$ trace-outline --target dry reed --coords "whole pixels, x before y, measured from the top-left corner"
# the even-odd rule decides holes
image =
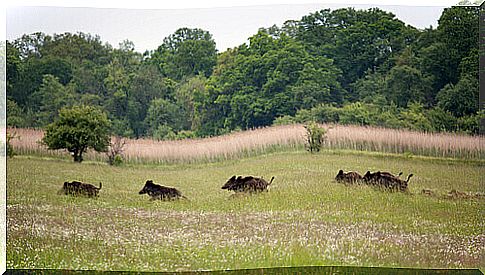
[[[237,132],[222,136],[200,139],[191,139],[175,141],[157,141],[149,139],[136,139],[128,140],[125,146],[124,159],[130,162],[155,162],[162,163],[224,160],[253,155],[269,152],[278,148],[303,148],[305,141],[305,130],[302,124],[269,127],[241,132]],[[450,133],[429,133],[372,127],[333,125],[321,125],[328,129],[325,147],[332,149],[344,149],[398,153],[403,153],[439,157],[447,157],[469,159],[482,159],[485,151],[485,136],[472,136]],[[7,130],[15,133],[19,137],[11,142],[18,154],[33,154],[47,156],[69,157],[65,150],[49,150],[39,142],[43,136],[42,130],[16,128]],[[84,159],[93,160],[105,160],[107,155],[89,151]]]

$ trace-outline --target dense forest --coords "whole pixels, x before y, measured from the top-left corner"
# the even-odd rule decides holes
[[[116,48],[102,42],[98,36],[84,33],[68,33],[49,35],[42,33],[27,34],[14,41],[7,41],[7,126],[43,128],[55,120],[60,109],[67,106],[82,105],[96,106],[109,115],[113,135],[137,138],[173,139],[217,135],[233,131],[278,124],[310,121],[368,125],[429,131],[455,131],[473,134],[478,133],[479,118],[485,116],[478,106],[479,91],[478,76],[479,8],[465,7],[444,9],[437,28],[420,30],[405,24],[392,14],[379,9],[357,10],[351,8],[319,11],[282,25],[259,29],[246,43],[219,53],[212,35],[207,31],[200,29],[181,28],[163,40],[157,49],[143,53],[134,52],[134,44],[127,39]]]

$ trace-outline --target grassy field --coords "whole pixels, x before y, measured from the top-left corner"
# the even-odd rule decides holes
[[[485,201],[477,199],[449,199],[420,195],[423,187],[444,195],[453,188],[467,193],[484,191],[485,162],[424,158],[337,151],[327,151],[312,155],[302,150],[296,150],[203,164],[129,165],[112,167],[100,162],[73,163],[67,160],[20,156],[7,160],[7,268],[42,268],[156,271],[215,270],[266,267],[317,265],[340,265],[435,268],[473,268],[485,266]],[[382,170],[415,174],[410,183],[411,194],[387,193],[364,186],[345,186],[332,180],[339,169],[359,171]],[[252,175],[275,179],[268,192],[257,195],[235,196],[220,188],[231,175]],[[138,193],[147,179],[179,189],[190,199],[170,202],[152,201]],[[63,181],[79,180],[103,185],[98,200],[57,194]]]

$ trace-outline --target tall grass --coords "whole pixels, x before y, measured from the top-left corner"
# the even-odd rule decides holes
[[[410,153],[420,155],[438,157],[445,157],[471,159],[479,159],[484,157],[485,149],[485,136],[472,136],[454,133],[430,133],[414,131],[373,127],[332,125],[328,133],[327,146],[331,148],[373,151],[392,153]]]
[[[240,132],[237,132],[222,136],[200,139],[191,139],[175,141],[158,141],[150,139],[136,139],[128,140],[125,146],[124,157],[127,162],[156,162],[160,163],[191,162],[225,160],[237,158],[244,156],[251,156],[283,149],[289,150],[302,149],[305,142],[305,128],[299,124],[293,125],[275,126]],[[485,149],[485,137],[448,133],[431,133],[372,127],[333,125],[321,125],[328,129],[325,146],[330,149],[346,149],[364,151],[373,151],[391,153],[400,153],[439,157],[446,157],[466,159],[480,159],[484,157]],[[43,136],[43,130],[27,129],[8,129],[9,133],[14,131],[19,138],[11,142],[18,154],[30,154],[68,158],[70,156],[63,150],[49,150],[39,142]],[[88,160],[104,160],[106,155],[94,152],[88,152],[84,158]]]

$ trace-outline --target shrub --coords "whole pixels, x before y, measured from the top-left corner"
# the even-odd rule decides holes
[[[450,112],[446,111],[439,107],[435,107],[435,108],[429,110],[425,113],[434,130],[442,132],[446,131],[451,132],[456,130],[457,120]]]
[[[176,135],[173,130],[172,127],[169,126],[164,124],[165,125],[159,125],[155,131],[153,132],[152,137],[157,140],[172,140],[176,139]]]
[[[122,164],[123,160],[122,154],[123,154],[125,143],[126,145],[126,141],[125,139],[118,136],[117,135],[110,143],[109,149],[106,153],[108,157],[108,161],[107,161],[109,165],[114,165],[116,166]]]
[[[12,145],[11,146],[11,141],[13,138],[17,138],[16,134],[14,132],[13,134],[7,133],[6,138],[6,151],[7,157],[11,158],[16,155],[16,153]]]
[[[370,115],[369,111],[366,107],[366,106],[359,102],[357,102],[353,103],[347,104],[343,106],[340,111],[340,123],[345,124],[350,124],[369,125],[370,123]]]
[[[485,119],[485,111],[483,110],[476,114],[462,117],[459,118],[457,122],[458,124],[459,131],[470,134],[476,134],[480,133],[480,121],[481,119]],[[482,129],[482,134],[485,129]]]
[[[295,118],[291,116],[287,115],[283,116],[281,116],[276,118],[273,122],[273,125],[284,125],[295,124]]]
[[[196,136],[195,132],[186,130],[181,130],[183,131],[178,132],[175,137],[176,140],[179,140],[196,138]]]
[[[122,164],[123,163],[123,159],[121,155],[116,155],[113,160],[112,164],[110,165],[117,166],[118,166]]]
[[[306,149],[311,153],[315,152],[319,152],[323,144],[325,139],[326,129],[320,126],[317,123],[313,122],[308,123],[310,124],[305,125],[306,133]]]
[[[341,109],[331,105],[327,104],[322,104],[315,107],[311,110],[312,115],[315,120],[321,123],[336,123],[340,121],[340,117]]]

